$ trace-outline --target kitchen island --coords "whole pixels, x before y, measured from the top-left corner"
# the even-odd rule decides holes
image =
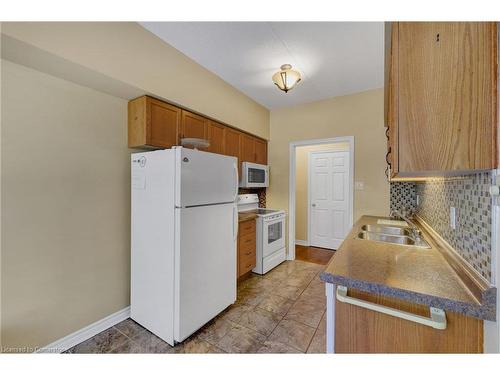
[[[419,222],[424,238],[429,244],[429,248],[360,239],[358,235],[365,225],[378,225],[378,221],[388,218],[364,216],[359,219],[321,275],[321,279],[326,282],[327,298],[327,352],[482,352],[482,320],[496,320],[496,290],[457,259],[430,228]],[[412,337],[413,342],[405,342],[405,337]],[[390,342],[392,338],[399,343]]]

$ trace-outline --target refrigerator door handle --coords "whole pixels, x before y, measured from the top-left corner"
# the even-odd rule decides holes
[[[235,243],[237,241],[238,231],[238,214],[236,206],[234,206],[233,209],[233,239]]]
[[[235,176],[235,191],[234,200],[235,202],[238,196],[239,182],[238,170],[237,163],[234,163],[233,165]]]

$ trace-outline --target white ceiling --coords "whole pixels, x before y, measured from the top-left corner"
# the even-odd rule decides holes
[[[261,104],[270,109],[290,106],[381,87],[383,86],[383,22],[143,22],[141,25],[198,63]],[[302,73],[302,82],[291,91],[286,94],[278,89],[272,82],[271,77],[283,63],[289,63]]]

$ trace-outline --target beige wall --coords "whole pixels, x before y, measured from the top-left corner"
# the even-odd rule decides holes
[[[356,190],[354,196],[354,218],[355,222],[362,214],[371,214],[384,215],[388,213],[389,205],[389,185],[384,176],[386,144],[383,122],[383,89],[378,89],[351,95],[339,97],[298,106],[271,111],[271,136],[269,148],[270,178],[270,186],[267,193],[267,203],[269,207],[288,209],[289,169],[289,143],[293,141],[335,137],[352,135],[355,139],[355,180],[364,182],[364,190],[360,191]]]
[[[126,146],[127,101],[123,100],[8,62],[2,61],[2,136],[1,140],[2,160],[2,270],[2,344],[7,347],[45,345],[119,310],[129,305],[130,215],[129,151]]]
[[[328,144],[308,146],[301,146],[296,148],[296,206],[295,239],[304,241],[308,241],[308,198],[309,160],[309,152],[318,151],[349,151],[349,143],[334,143],[332,144]]]
[[[126,128],[127,100],[142,94],[151,94],[265,138],[269,138],[269,111],[178,51],[135,23],[2,23],[2,155],[1,185],[3,202],[2,211],[1,298],[2,308],[0,341],[6,346],[33,346],[45,345],[129,305],[130,219],[129,169]]]
[[[89,73],[80,68],[84,67],[99,74],[99,79],[86,78],[86,82],[92,82],[97,86],[109,78],[115,80],[108,85],[121,87],[125,84],[138,89],[142,92],[152,94],[267,139],[269,138],[269,111],[215,75],[199,65],[136,23],[128,22],[76,22],[72,23],[57,22],[3,23],[2,34],[21,43],[15,44],[11,39],[4,50],[7,58],[40,70],[42,65],[50,74],[58,75],[51,67],[57,65],[57,70],[65,74],[64,78],[77,81]],[[26,51],[28,46],[35,47],[41,51]],[[51,60],[47,53],[60,59]],[[69,68],[68,64],[76,64],[78,67]]]

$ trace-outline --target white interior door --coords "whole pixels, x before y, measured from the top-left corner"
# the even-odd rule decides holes
[[[338,249],[349,230],[350,214],[350,192],[352,188],[350,173],[350,155],[348,151],[323,151],[319,152],[311,152],[309,160],[309,232],[310,236],[309,241],[311,246],[333,249]]]

